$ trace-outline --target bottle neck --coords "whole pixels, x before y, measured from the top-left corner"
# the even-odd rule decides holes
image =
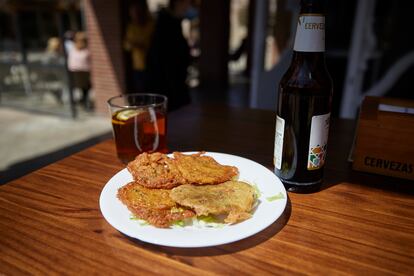
[[[293,51],[292,64],[301,64],[302,67],[306,67],[311,71],[319,70],[320,71],[326,71],[325,58],[324,51],[325,53],[325,20],[323,0],[301,0],[301,9],[298,22]]]
[[[309,13],[301,12],[304,10],[308,10],[302,7],[298,22],[293,51],[298,52],[304,52],[319,53],[325,51],[325,16],[321,13]]]
[[[325,1],[323,0],[301,0],[300,6],[301,6],[300,14],[323,14],[326,12],[324,11]]]
[[[311,71],[326,71],[325,56],[324,52],[300,52],[294,51],[293,53],[292,60],[292,64],[298,65],[305,66]]]
[[[299,52],[325,52],[325,25],[324,4],[324,0],[301,0],[301,8],[297,28],[295,39],[294,47],[294,51]]]

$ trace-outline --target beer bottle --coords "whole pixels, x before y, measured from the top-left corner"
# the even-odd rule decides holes
[[[325,19],[323,11],[323,2],[315,0],[302,0],[294,45],[292,61],[287,71],[280,81],[279,88],[277,111],[274,156],[275,173],[281,180],[289,192],[308,193],[319,190],[322,182],[324,164],[326,155],[333,85],[326,67],[324,54],[325,48]]]

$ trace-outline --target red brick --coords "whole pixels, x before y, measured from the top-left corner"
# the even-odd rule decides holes
[[[85,14],[89,39],[89,47],[91,54],[91,79],[95,94],[95,98],[96,112],[107,116],[107,109],[106,102],[108,98],[122,93],[125,89],[124,67],[123,60],[121,19],[120,1],[114,0],[107,0],[103,1],[93,0],[84,0]]]

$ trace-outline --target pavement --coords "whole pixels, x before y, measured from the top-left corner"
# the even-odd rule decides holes
[[[109,118],[86,113],[82,113],[75,119],[59,116],[38,114],[7,107],[0,107],[0,183],[13,179],[49,163],[62,158],[106,138],[111,137],[111,123]]]

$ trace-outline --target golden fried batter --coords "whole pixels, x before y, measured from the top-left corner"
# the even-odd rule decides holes
[[[208,184],[217,184],[222,183],[229,180],[234,176],[238,175],[238,170],[235,166],[230,166],[222,165],[215,161],[212,157],[206,156],[202,156],[203,152],[191,155],[185,155],[178,152],[174,152],[174,162],[176,166],[182,175],[184,179],[186,179],[189,184],[201,185]]]
[[[172,222],[195,216],[193,211],[184,209],[178,206],[178,204],[170,198],[170,194],[171,190],[159,189],[148,189],[134,182],[130,182],[118,190],[118,197],[137,218],[145,220],[156,227],[165,228],[169,227]]]
[[[170,195],[172,199],[181,205],[194,209],[197,215],[219,215],[228,214],[224,221],[227,223],[234,223],[245,220],[251,217],[251,211],[256,200],[256,196],[254,188],[250,185],[246,183],[238,181],[229,181],[218,185],[206,185],[202,186],[190,185],[182,185],[173,189],[172,190]]]
[[[187,183],[187,182],[182,176],[180,172],[177,168],[175,162],[166,155],[161,153],[156,153],[151,154],[143,153],[137,156],[136,159],[130,162],[127,167],[129,171],[132,175],[135,181],[144,186],[148,188],[170,189],[179,185]]]
[[[198,185],[213,184],[218,184],[229,180],[238,174],[238,168],[231,166],[221,165],[211,157],[207,156],[202,156],[203,152],[191,155],[185,155],[178,152],[174,152],[174,159],[170,158],[166,155],[161,153],[151,153],[153,154],[144,153],[140,154],[137,158],[129,163],[127,167],[136,182],[148,188],[170,189],[183,184],[194,184]]]

